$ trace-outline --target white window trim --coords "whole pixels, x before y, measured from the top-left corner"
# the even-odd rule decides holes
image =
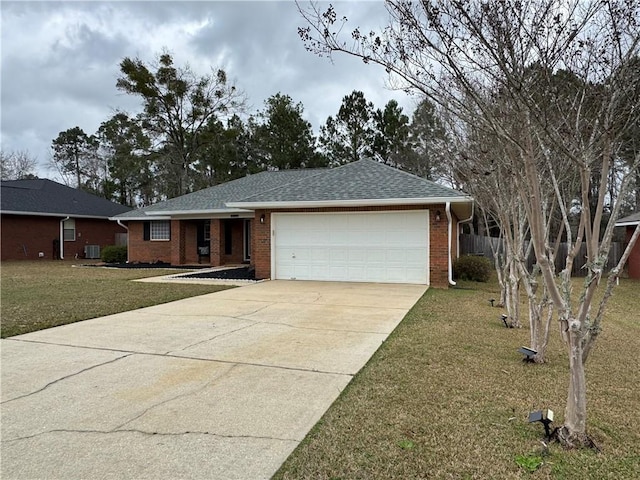
[[[75,219],[68,219],[63,222],[63,241],[68,242],[76,241],[77,232],[76,231]],[[68,231],[72,231],[73,233],[73,237],[74,238],[70,239],[65,238]],[[72,225],[72,228],[68,228],[68,225]]]
[[[171,233],[171,225],[169,220],[155,220],[150,222],[150,241],[162,241],[166,242],[170,241]],[[169,235],[165,238],[154,238],[154,231],[154,225],[159,226],[160,224],[164,224],[168,226],[167,235]]]

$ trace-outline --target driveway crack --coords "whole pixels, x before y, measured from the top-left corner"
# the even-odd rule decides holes
[[[164,354],[169,355],[173,352],[178,351],[183,351],[196,346],[210,341],[217,338],[234,333],[253,326],[257,324],[258,322],[253,321],[239,317],[229,317],[232,318],[254,322],[252,323],[238,328],[233,330],[220,333],[208,338],[183,347],[177,350],[168,351]]]
[[[85,429],[81,430],[75,429],[53,429],[46,431],[37,433],[32,435],[7,439],[3,439],[1,443],[8,444],[28,440],[47,435],[59,433],[86,434],[94,434],[109,435],[125,433],[138,433],[147,436],[174,437],[192,435],[203,435],[221,438],[234,439],[244,439],[269,440],[287,442],[300,442],[300,439],[290,438],[284,438],[255,435],[235,435],[221,434],[205,431],[164,432],[147,431],[143,430],[135,429],[107,430],[99,430]]]
[[[55,380],[50,382],[37,390],[23,395],[0,402],[0,404],[5,404],[28,397],[36,394],[41,392],[50,387],[62,381],[76,376],[93,369],[113,363],[130,356],[134,353],[129,353],[108,361],[93,365],[68,375],[66,375]]]
[[[113,431],[120,431],[125,426],[133,422],[142,417],[152,410],[166,404],[181,398],[190,396],[198,393],[209,387],[216,382],[222,377],[227,375],[235,369],[239,365],[234,364],[225,372],[221,375],[210,380],[200,387],[192,391],[180,394],[150,406],[134,417],[126,421],[112,430]]]

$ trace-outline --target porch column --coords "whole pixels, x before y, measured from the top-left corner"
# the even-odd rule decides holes
[[[171,265],[181,265],[185,263],[185,229],[182,221],[178,220],[171,220]]]
[[[222,225],[220,219],[212,219],[210,222],[210,260],[211,266],[221,266],[222,238]]]

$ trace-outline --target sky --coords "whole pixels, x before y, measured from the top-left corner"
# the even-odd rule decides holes
[[[198,74],[205,75],[218,68],[224,69],[228,77],[247,95],[248,114],[264,109],[264,100],[277,93],[286,94],[304,106],[304,116],[312,125],[316,134],[328,116],[337,114],[343,98],[354,90],[361,90],[376,108],[382,108],[391,99],[396,99],[410,117],[418,100],[401,91],[389,89],[385,70],[344,54],[335,54],[331,60],[306,51],[296,31],[305,24],[294,1],[121,1],[101,2],[7,1],[0,2],[1,28],[1,125],[1,144],[3,152],[27,151],[38,160],[38,176],[56,179],[56,172],[47,167],[50,161],[52,140],[62,131],[78,126],[91,135],[119,109],[135,115],[141,109],[140,99],[116,90],[120,62],[125,56],[151,62],[165,49],[173,55],[176,67],[188,64]],[[339,14],[348,17],[350,26],[377,30],[386,24],[387,14],[382,1],[333,1]]]

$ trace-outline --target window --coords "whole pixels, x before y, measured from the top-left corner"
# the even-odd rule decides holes
[[[76,239],[75,219],[68,219],[63,222],[63,237],[64,241],[75,241]]]
[[[224,239],[225,243],[224,250],[225,255],[230,255],[233,253],[232,242],[233,234],[231,221],[224,221]]]
[[[251,257],[251,220],[244,220],[244,261],[249,261]]]
[[[170,240],[170,232],[171,230],[170,225],[170,221],[150,221],[150,240],[155,241],[166,241]]]
[[[204,231],[203,240],[207,242],[208,242],[211,240],[210,235],[210,228],[211,230],[210,223],[211,223],[210,220],[205,220],[204,225]]]

